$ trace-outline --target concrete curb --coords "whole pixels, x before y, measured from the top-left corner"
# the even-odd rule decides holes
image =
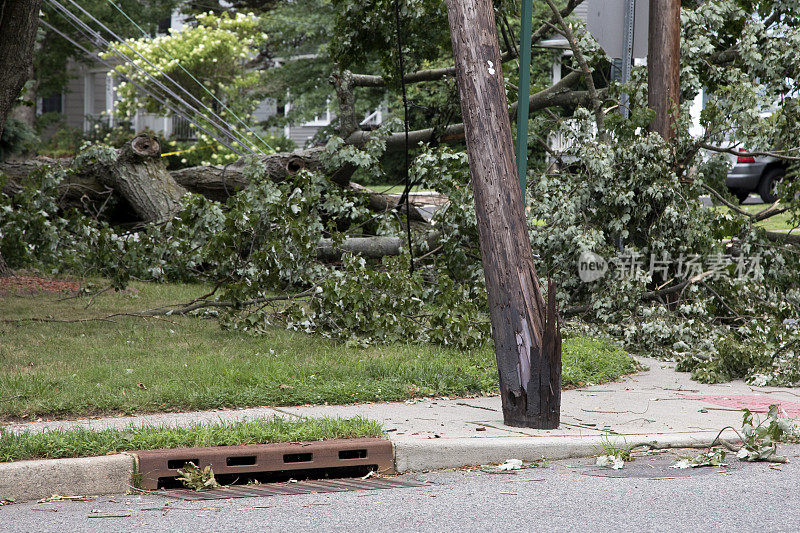
[[[552,460],[594,456],[605,442],[620,446],[647,445],[659,448],[675,448],[708,446],[717,435],[716,431],[644,435],[572,436],[457,438],[428,439],[401,438],[392,441],[396,467],[399,473],[499,463],[511,458],[532,461],[545,457]],[[137,459],[134,453],[95,457],[23,461],[0,464],[0,500],[13,499],[18,502],[47,498],[53,495],[70,496],[116,494],[128,492],[133,484],[133,477],[137,470]]]
[[[430,439],[399,439],[394,441],[396,470],[401,473],[497,463],[513,458],[531,462],[543,457],[552,460],[595,456],[605,443],[621,447],[645,445],[657,448],[688,448],[709,446],[718,432],[688,433],[655,434],[649,435],[618,435],[577,437],[571,436],[468,438]],[[738,441],[738,437],[726,435],[728,442]]]
[[[129,453],[97,457],[39,460],[0,463],[0,500],[13,499],[19,502],[47,498],[54,495],[68,496],[113,494],[124,493],[129,491],[135,469],[135,459]]]

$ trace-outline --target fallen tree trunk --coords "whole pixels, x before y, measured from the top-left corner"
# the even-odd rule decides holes
[[[67,175],[66,179],[59,184],[57,190],[57,203],[63,209],[75,208],[90,211],[89,206],[101,206],[114,191],[101,183],[93,176],[79,174]],[[44,167],[53,168],[69,169],[72,163],[72,159],[54,159],[41,157],[31,160],[0,163],[0,175],[5,177],[2,183],[2,193],[10,197],[22,192],[31,174]]]
[[[193,167],[171,172],[172,179],[187,191],[203,195],[211,199],[222,201],[249,185],[249,180],[243,175],[244,161],[238,161],[228,166],[205,166]],[[355,169],[350,165],[346,165],[333,172],[327,172],[322,163],[322,153],[325,148],[313,148],[287,153],[279,153],[262,157],[261,161],[266,169],[266,176],[275,181],[281,181],[305,168],[327,174],[332,182],[346,188]],[[80,207],[85,200],[104,200],[108,193],[108,187],[102,182],[99,169],[84,169],[68,176],[58,189],[62,207]],[[3,185],[3,194],[14,195],[22,190],[22,185],[33,172],[44,166],[56,166],[66,169],[72,167],[73,159],[60,159],[39,158],[27,161],[0,163],[0,172],[8,178]],[[116,173],[118,169],[112,168],[111,170]]]
[[[227,166],[201,166],[182,169],[170,173],[173,180],[186,191],[224,202],[231,196],[248,187],[251,181],[243,172],[243,164],[238,162]],[[58,187],[58,202],[61,208],[77,208],[87,210],[90,205],[99,206],[116,190],[101,179],[101,173],[117,171],[113,169],[86,169],[82,172],[70,173]],[[264,158],[269,178],[278,181],[286,178],[304,168],[315,170],[322,168],[317,156],[319,148],[291,154],[277,154]],[[3,185],[2,192],[10,196],[19,193],[30,174],[44,166],[57,166],[69,169],[73,160],[41,158],[22,162],[0,163],[0,171],[8,178]],[[368,195],[369,208],[375,211],[384,212],[398,208],[399,196],[383,194],[349,181],[353,169],[342,168],[339,172],[331,176],[339,181],[339,185]],[[412,201],[409,211],[409,217],[412,221],[423,222],[428,221]],[[342,185],[341,181],[346,178],[347,182]],[[404,206],[401,212],[407,212]]]
[[[176,182],[192,193],[201,194],[208,198],[224,202],[227,198],[248,187],[251,181],[243,174],[241,166],[234,166],[224,167],[214,166],[212,167],[193,167],[171,172]],[[368,195],[369,206],[373,211],[384,212],[399,208],[399,196],[380,193],[356,183],[351,182],[343,186],[348,187],[353,190]],[[428,222],[412,200],[408,213],[409,218],[413,221]],[[269,174],[273,179],[287,177],[282,172],[276,171]],[[406,211],[404,206],[401,210],[404,215]]]
[[[57,204],[63,208],[78,208],[97,215],[113,196],[126,202],[136,219],[146,222],[166,220],[181,208],[181,198],[186,192],[169,174],[160,155],[160,146],[156,139],[147,135],[139,135],[118,150],[113,160],[98,158],[88,158],[77,163],[70,159],[53,159],[41,158],[28,161],[4,163],[0,164],[0,171],[4,176],[2,192],[10,196],[20,193],[33,173],[43,167],[57,167],[69,171],[57,188]]]

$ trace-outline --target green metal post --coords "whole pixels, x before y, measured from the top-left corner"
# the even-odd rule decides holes
[[[518,97],[516,152],[518,173],[524,204],[526,193],[527,150],[530,86],[531,45],[532,23],[532,0],[522,0],[520,49],[519,62],[519,74]]]

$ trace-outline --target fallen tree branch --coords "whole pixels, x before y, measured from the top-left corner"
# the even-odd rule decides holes
[[[641,303],[655,300],[661,297],[680,292],[692,284],[700,282],[710,276],[714,272],[706,271],[682,282],[676,285],[663,289],[656,290],[643,293],[640,298]],[[567,308],[562,311],[562,316],[573,316],[586,313],[593,310],[593,306],[588,305],[582,306],[575,306]]]
[[[770,241],[785,244],[800,245],[800,234],[795,234],[785,233],[774,231],[766,231],[766,236]]]
[[[800,156],[794,156],[786,155],[785,152],[797,152],[800,148],[796,148],[772,152],[754,151],[741,151],[738,149],[730,147],[720,147],[705,143],[701,143],[699,147],[719,153],[726,153],[743,157],[774,157],[782,160],[791,161],[800,161]]]
[[[728,201],[717,191],[706,184],[702,184],[701,187],[705,190],[710,193],[719,201],[727,207],[738,214],[749,218],[751,221],[756,222],[762,221],[786,212],[790,210],[790,207],[778,208],[779,200],[775,201],[772,205],[756,213],[750,213],[742,209],[738,206]]]
[[[564,77],[559,82],[548,88],[531,95],[529,99],[529,108],[531,112],[551,107],[574,107],[591,104],[592,100],[588,91],[574,91],[569,89],[580,81],[582,74],[578,72],[573,72]],[[448,126],[441,135],[440,141],[447,142],[462,141],[464,137],[464,127],[462,122]],[[436,132],[433,127],[409,132],[409,144],[414,145],[432,140]],[[398,151],[405,148],[405,133],[398,133],[386,137],[386,151]],[[374,133],[360,130],[350,135],[346,140],[347,144],[360,146],[366,143]],[[509,108],[509,114],[514,121],[519,102],[515,102]],[[597,95],[604,98],[605,90],[600,90]]]
[[[447,77],[455,78],[455,67],[443,67],[445,68],[427,69],[408,74],[404,78],[404,82],[407,84],[430,81],[437,81]],[[386,87],[386,80],[380,75],[352,74],[352,81],[354,86],[363,87]],[[532,34],[530,46],[532,47],[550,31],[552,25],[558,22],[555,13],[550,20],[540,25]],[[569,0],[564,8],[556,13],[561,17],[566,17],[572,13],[577,6],[581,4],[585,0]],[[517,58],[517,54],[513,51],[509,50],[501,55],[501,62],[504,63]]]
[[[592,72],[575,38],[570,26],[566,24],[562,16],[552,0],[545,0],[553,13],[554,17],[563,30],[563,34],[569,43],[574,55],[581,67],[589,92],[592,101],[596,124],[598,131],[598,135],[601,139],[605,137],[604,128],[604,113],[602,107],[602,103],[595,86]]]

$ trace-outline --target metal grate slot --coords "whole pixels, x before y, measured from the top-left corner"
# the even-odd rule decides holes
[[[350,450],[340,450],[338,453],[339,459],[359,459],[367,457],[367,449],[352,449]]]
[[[152,490],[163,487],[178,487],[177,470],[183,468],[188,461],[200,467],[211,466],[220,484],[245,483],[249,481],[270,482],[284,482],[292,479],[299,480],[313,478],[346,477],[361,477],[373,469],[384,475],[394,471],[393,445],[387,439],[366,438],[234,446],[206,447],[137,451],[141,488]]]
[[[250,466],[256,464],[256,456],[233,456],[231,457],[227,457],[226,462],[226,466]]]
[[[194,464],[195,466],[199,466],[199,460],[196,458],[192,459],[176,459],[168,460],[167,465],[167,469],[175,469],[175,470],[184,468],[185,465],[190,462]]]
[[[283,454],[283,463],[292,463],[309,462],[313,461],[313,453],[292,453],[288,454]]]

